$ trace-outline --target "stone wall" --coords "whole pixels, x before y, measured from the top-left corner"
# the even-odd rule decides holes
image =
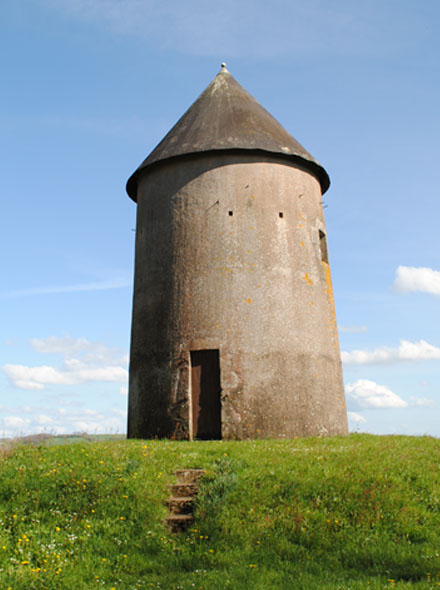
[[[170,160],[149,168],[139,180],[135,275],[129,397],[129,437],[164,437],[191,438],[191,403],[190,350],[219,349],[220,361],[222,438],[287,437],[347,433],[347,424],[336,320],[326,247],[326,234],[319,183],[311,174],[281,157],[245,152],[217,152]]]

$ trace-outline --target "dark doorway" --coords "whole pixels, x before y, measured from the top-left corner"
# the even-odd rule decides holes
[[[200,350],[191,352],[191,394],[192,416],[192,434],[194,439],[210,440],[215,439],[221,439],[221,405],[220,394],[221,390],[220,381],[220,373],[219,350]]]

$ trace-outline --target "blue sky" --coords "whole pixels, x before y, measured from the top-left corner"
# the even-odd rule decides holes
[[[333,184],[324,198],[332,270],[351,429],[376,433],[429,434],[440,437],[440,248],[438,183],[440,78],[439,74],[440,42],[437,31],[440,4],[434,0],[296,1],[222,0],[212,3],[200,0],[3,0],[0,7],[2,90],[0,94],[0,165],[2,268],[0,290],[0,437],[35,432],[125,432],[134,244],[135,205],[125,194],[125,181],[217,73],[223,60],[236,78],[328,170]]]

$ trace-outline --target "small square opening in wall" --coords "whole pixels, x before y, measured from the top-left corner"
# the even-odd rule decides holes
[[[231,216],[233,216],[233,211],[228,211],[228,215]]]
[[[283,212],[279,212],[279,217],[282,218],[284,217],[284,213]]]
[[[328,251],[327,244],[326,235],[323,231],[319,230],[319,240],[321,255],[321,260],[326,263],[328,264],[329,260],[328,259]]]

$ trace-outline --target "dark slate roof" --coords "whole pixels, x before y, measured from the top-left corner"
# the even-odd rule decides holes
[[[185,155],[222,150],[255,150],[278,155],[299,163],[318,179],[323,193],[328,189],[330,182],[327,172],[242,86],[233,77],[223,64],[222,69],[205,90],[128,180],[127,185],[127,192],[132,199],[136,201],[138,177],[141,171],[158,162]]]

